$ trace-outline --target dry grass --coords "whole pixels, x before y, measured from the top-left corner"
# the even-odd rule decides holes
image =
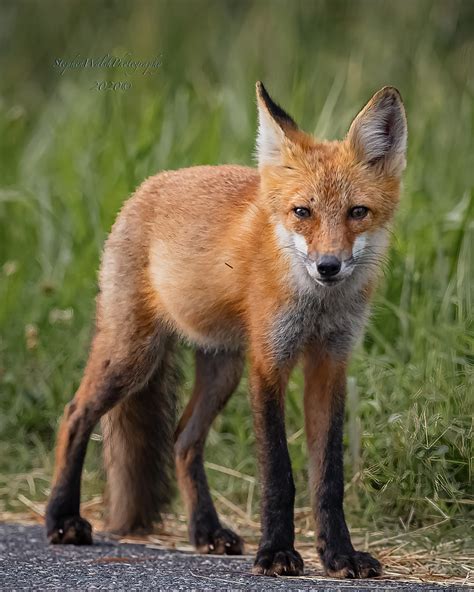
[[[442,522],[410,531],[385,536],[381,531],[371,532],[352,529],[354,543],[360,550],[369,550],[377,556],[384,566],[384,581],[403,581],[457,585],[474,585],[474,553],[463,551],[464,541],[460,539],[453,539],[428,547],[430,529],[435,529]],[[123,543],[143,544],[151,548],[170,548],[191,553],[195,550],[189,545],[186,527],[186,517],[181,514],[166,514],[163,523],[156,526],[155,534],[144,536],[131,536],[119,539]],[[297,540],[297,546],[305,561],[306,575],[300,579],[308,579],[324,575],[313,544],[314,532],[311,527],[310,508],[296,508],[295,513]],[[258,523],[255,517],[249,517],[243,510],[221,495],[216,498],[216,504],[226,524],[238,531],[245,538],[247,554],[251,555],[255,552],[259,536]],[[0,512],[0,521],[8,521],[25,524],[41,524],[44,518],[45,504],[33,501],[23,494],[19,494],[17,500],[25,509],[21,512]],[[92,524],[96,532],[104,531],[104,506],[102,496],[95,496],[82,504],[82,513]]]

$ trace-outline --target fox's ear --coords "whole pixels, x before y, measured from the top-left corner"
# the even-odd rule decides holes
[[[387,175],[400,176],[405,167],[406,162],[407,128],[404,106],[399,91],[393,87],[385,87],[376,93],[360,113],[356,117],[351,126],[347,137],[358,158],[362,161],[372,166],[376,166]]]
[[[259,167],[267,165],[277,165],[282,163],[282,151],[287,133],[291,130],[295,131],[298,129],[296,124],[292,118],[272,100],[262,82],[257,82],[256,87],[258,110],[258,130],[256,151]]]

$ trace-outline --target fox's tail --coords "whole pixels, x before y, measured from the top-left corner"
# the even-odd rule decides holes
[[[176,424],[177,391],[179,386],[180,375],[177,354],[173,346],[169,345],[161,361],[151,377],[142,388],[117,405],[101,419],[104,442],[104,457],[107,476],[107,495],[109,510],[108,526],[110,530],[119,533],[128,533],[136,531],[150,531],[154,521],[160,519],[160,513],[171,500],[174,491],[173,480],[174,467],[173,456],[174,431]]]

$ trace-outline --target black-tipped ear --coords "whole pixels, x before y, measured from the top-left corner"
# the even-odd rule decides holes
[[[278,105],[273,101],[264,86],[262,82],[257,82],[256,86],[259,120],[259,124],[257,140],[257,154],[260,167],[267,165],[275,165],[281,163],[281,152],[284,138],[290,130],[296,131],[298,128],[294,120]]]
[[[399,91],[393,87],[385,87],[376,93],[352,123],[348,135],[348,139],[358,158],[370,165],[377,166],[384,172],[391,175],[400,176],[405,167],[405,160],[407,141],[407,128],[405,111]]]
[[[256,84],[257,96],[259,103],[261,101],[269,114],[278,124],[278,125],[284,129],[292,129],[297,130],[298,126],[289,114],[284,111],[280,106],[273,101],[262,82],[258,81]]]

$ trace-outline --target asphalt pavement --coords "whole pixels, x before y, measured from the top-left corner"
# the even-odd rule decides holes
[[[34,591],[53,590],[104,590],[125,591],[148,590],[182,591],[271,590],[361,591],[365,590],[407,592],[467,591],[466,587],[411,583],[383,580],[334,580],[306,576],[298,578],[274,578],[251,575],[252,556],[232,557],[205,556],[177,551],[151,548],[144,545],[120,544],[95,534],[95,545],[83,547],[47,545],[42,527],[10,524],[0,524],[0,590],[11,592],[22,590]]]

